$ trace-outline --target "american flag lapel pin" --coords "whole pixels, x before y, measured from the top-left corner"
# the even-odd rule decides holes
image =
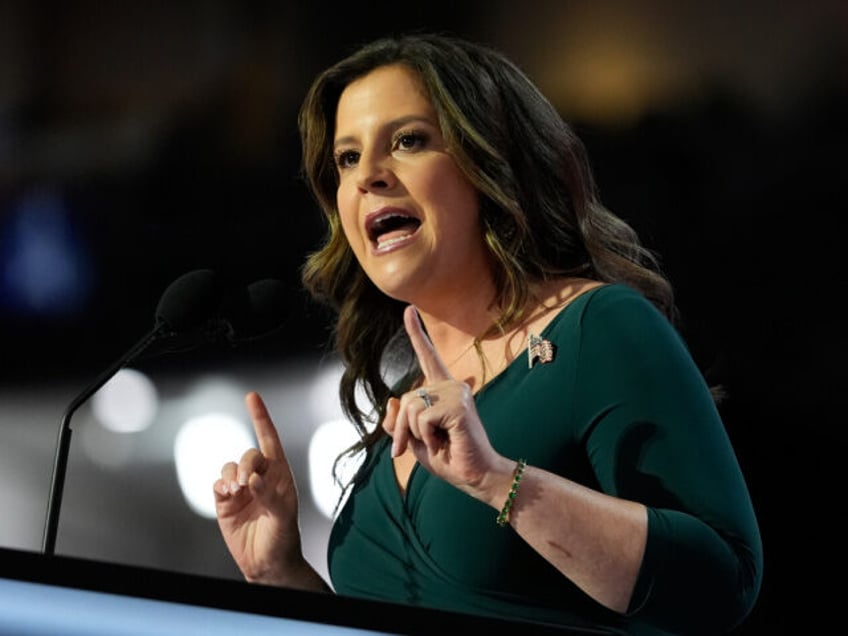
[[[531,333],[528,338],[528,365],[531,369],[537,359],[542,365],[553,361],[555,350],[554,346],[551,341],[542,338]]]

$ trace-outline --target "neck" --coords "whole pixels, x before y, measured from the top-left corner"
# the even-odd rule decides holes
[[[473,339],[481,337],[491,326],[498,317],[498,312],[494,302],[496,291],[490,275],[482,275],[475,278],[473,283],[468,283],[467,277],[457,276],[448,287],[443,285],[435,292],[409,299],[416,307],[429,336],[438,352],[448,361],[471,343]]]
[[[453,311],[434,311],[418,306],[419,314],[430,338],[436,349],[446,362],[449,362],[473,347],[473,343],[489,331],[497,319],[499,313],[490,308],[491,300],[484,302],[469,302],[463,301],[457,304]]]

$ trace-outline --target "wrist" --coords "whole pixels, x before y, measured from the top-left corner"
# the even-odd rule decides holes
[[[501,510],[508,496],[513,484],[517,460],[504,457],[499,457],[498,461],[492,467],[478,485],[475,497],[497,511]]]
[[[312,568],[303,556],[297,558],[282,560],[269,564],[266,568],[249,573],[245,573],[245,579],[251,583],[289,588],[304,589],[309,587],[308,582],[311,578]]]
[[[510,523],[511,517],[511,513],[514,501],[517,496],[519,487],[523,477],[524,470],[527,464],[525,459],[521,458],[517,461],[509,491],[500,510],[496,519],[497,525],[501,527]]]

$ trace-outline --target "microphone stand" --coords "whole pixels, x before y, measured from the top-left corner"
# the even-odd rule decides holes
[[[160,325],[145,336],[111,366],[98,376],[88,387],[75,397],[66,409],[61,419],[58,434],[58,438],[51,483],[42,546],[44,555],[54,555],[58,523],[71,440],[72,430],[70,424],[71,418],[75,411],[122,368],[142,353],[154,342],[164,335],[162,329],[165,325]]]
[[[180,277],[166,289],[158,304],[156,324],[152,330],[102,373],[69,404],[60,421],[42,545],[44,555],[54,555],[56,537],[72,432],[70,421],[75,411],[122,368],[145,352],[160,339],[171,343],[164,351],[192,348],[202,341],[211,342],[226,336],[235,345],[239,331],[244,331],[246,337],[260,337],[280,323],[284,305],[280,282],[270,279],[258,281],[247,288],[227,295],[213,270],[195,270]]]
[[[201,269],[186,273],[171,283],[166,289],[158,303],[155,323],[153,329],[99,376],[69,404],[61,418],[49,495],[42,546],[44,554],[52,555],[54,551],[72,431],[70,421],[75,411],[123,367],[143,353],[157,340],[182,334],[186,336],[193,329],[202,329],[210,316],[214,316],[220,305],[223,290],[216,274],[213,270]]]

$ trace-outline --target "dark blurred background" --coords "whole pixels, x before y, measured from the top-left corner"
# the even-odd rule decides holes
[[[767,559],[763,595],[743,633],[791,633],[795,624],[829,624],[840,585],[824,583],[827,572],[841,573],[839,502],[844,499],[845,334],[840,299],[847,277],[842,263],[848,138],[848,4],[836,0],[720,2],[430,1],[417,8],[404,3],[247,2],[216,0],[177,2],[32,2],[0,0],[0,392],[9,406],[23,392],[35,403],[41,390],[61,386],[52,417],[34,420],[24,408],[0,410],[0,435],[7,453],[31,450],[41,466],[37,493],[46,492],[55,426],[67,400],[152,326],[153,312],[164,287],[187,270],[209,267],[246,283],[266,276],[281,280],[291,296],[285,332],[239,351],[212,349],[168,361],[177,373],[247,363],[261,366],[326,355],[328,316],[310,304],[299,285],[298,268],[323,235],[322,220],[301,179],[295,113],[315,73],[371,37],[412,29],[448,31],[499,47],[527,71],[587,143],[604,202],[639,229],[646,243],[659,252],[678,293],[682,330],[705,374],[730,392],[722,410],[760,516]],[[32,540],[8,530],[0,544],[37,549],[43,496],[26,526]],[[133,558],[99,552],[79,538],[77,554],[132,562]],[[178,569],[165,549],[145,562]],[[10,491],[16,477],[8,458],[0,472]],[[37,443],[15,445],[35,427]]]

